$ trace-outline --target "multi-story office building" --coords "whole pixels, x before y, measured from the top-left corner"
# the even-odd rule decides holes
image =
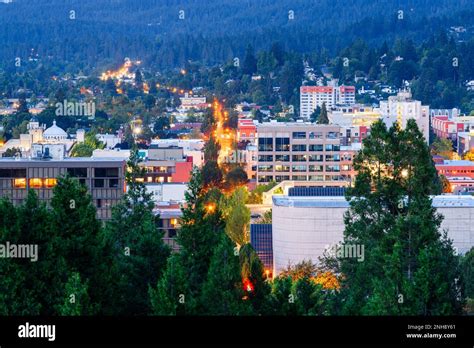
[[[67,174],[76,178],[87,187],[92,197],[93,202],[97,209],[97,218],[105,220],[110,219],[112,207],[120,200],[125,190],[124,172],[126,163],[124,159],[65,158],[61,160],[23,159],[0,159],[0,197],[8,198],[15,204],[21,203],[27,196],[28,189],[34,189],[38,195],[39,199],[48,203],[53,195],[53,189],[59,177]]]
[[[314,110],[319,106],[321,108],[324,102],[328,110],[337,105],[353,105],[355,102],[355,87],[351,86],[341,86],[337,87],[333,86],[300,86],[300,110],[301,118],[305,119],[309,119]]]
[[[344,171],[341,166],[341,127],[333,125],[323,125],[299,122],[293,123],[285,123],[271,122],[258,125],[257,174],[257,182],[261,183],[273,181],[279,182],[288,180],[321,182],[321,186],[329,185],[334,186],[345,185],[350,179],[350,171]]]
[[[144,161],[139,164],[140,166],[145,168],[146,174],[143,180],[146,183],[189,182],[193,165],[193,157],[184,155],[183,148],[175,146],[160,147],[159,145],[151,145],[148,151],[147,156]]]

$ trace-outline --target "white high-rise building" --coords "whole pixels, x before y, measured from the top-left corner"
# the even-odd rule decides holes
[[[410,91],[403,91],[394,96],[390,96],[387,101],[380,101],[380,112],[383,120],[388,128],[398,121],[402,129],[405,129],[408,119],[414,119],[427,142],[429,141],[429,116],[430,114],[428,105],[422,105],[421,101],[415,100],[412,99],[412,95]]]
[[[309,119],[314,110],[318,107],[322,107],[324,102],[326,105],[327,109],[331,109],[335,105],[355,105],[355,86],[300,86],[300,114],[303,119]]]

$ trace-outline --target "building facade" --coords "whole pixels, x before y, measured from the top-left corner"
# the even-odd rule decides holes
[[[322,125],[302,122],[288,123],[271,122],[258,125],[257,132],[258,141],[257,156],[257,183],[264,183],[272,181],[280,182],[289,180],[298,181],[308,181],[321,182],[321,186],[328,185],[344,185],[351,181],[350,171],[345,171],[341,166],[341,127],[332,125]]]
[[[324,251],[343,240],[344,222],[343,217],[349,206],[344,197],[301,197],[275,196],[273,200],[272,215],[272,242],[274,275],[276,275],[290,263],[294,265],[304,260],[311,260],[318,264],[318,258],[323,256]],[[474,196],[467,196],[442,195],[433,197],[433,205],[444,218],[439,231],[447,230],[449,238],[453,240],[453,247],[461,254],[468,252],[474,244]],[[366,253],[371,251],[365,249]]]
[[[324,102],[328,110],[337,105],[351,105],[355,104],[355,86],[300,86],[300,114],[302,119],[309,119],[314,110],[319,106],[321,108]]]
[[[398,123],[403,130],[406,127],[408,120],[413,119],[415,120],[420,131],[428,143],[429,139],[430,117],[429,106],[421,104],[421,101],[412,99],[411,91],[403,91],[394,96],[390,96],[387,101],[380,101],[380,112],[383,120],[387,127],[391,127],[394,123]]]
[[[124,177],[126,161],[119,159],[68,158],[61,160],[17,159],[0,159],[0,197],[8,198],[15,204],[20,204],[26,198],[29,189],[35,190],[40,200],[49,203],[53,195],[53,189],[57,183],[58,178],[65,175],[69,175],[76,178],[87,187],[92,197],[93,202],[97,209],[97,215],[99,219],[106,220],[111,218],[112,207],[119,202],[125,191],[125,181]]]

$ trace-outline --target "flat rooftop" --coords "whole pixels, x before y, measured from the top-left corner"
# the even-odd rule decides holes
[[[296,197],[282,196],[273,196],[273,204],[276,206],[287,207],[310,208],[348,208],[349,204],[343,196],[339,196],[323,197],[319,196],[311,197]],[[474,208],[474,196],[464,195],[441,195],[432,197],[433,207],[437,208],[446,207],[470,207]]]
[[[474,162],[467,160],[445,160],[444,163],[438,164],[435,165],[437,166],[474,166]]]
[[[0,166],[2,162],[3,163],[29,163],[33,162],[46,163],[81,162],[124,162],[125,160],[120,158],[114,157],[102,157],[98,158],[90,157],[66,157],[62,159],[52,159],[30,158],[0,158]]]

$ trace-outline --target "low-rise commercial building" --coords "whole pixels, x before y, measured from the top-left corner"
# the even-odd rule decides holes
[[[311,260],[318,264],[318,258],[323,256],[324,251],[342,241],[345,226],[343,216],[350,206],[344,197],[307,197],[285,196],[274,196],[272,210],[272,242],[274,275],[276,275],[290,263],[295,264],[305,260]],[[433,197],[433,205],[444,218],[442,222],[440,230],[447,230],[449,238],[453,240],[453,247],[460,253],[466,253],[474,244],[474,196],[467,196],[444,195]],[[366,249],[366,253],[371,251]]]
[[[0,159],[0,197],[8,198],[15,204],[21,204],[26,197],[29,189],[35,190],[40,200],[49,203],[53,195],[53,189],[57,183],[58,178],[64,175],[69,175],[76,178],[87,187],[92,197],[93,202],[97,209],[97,215],[99,219],[106,220],[111,218],[112,207],[119,202],[125,190],[125,161],[121,159],[65,158],[61,160],[25,159]]]

